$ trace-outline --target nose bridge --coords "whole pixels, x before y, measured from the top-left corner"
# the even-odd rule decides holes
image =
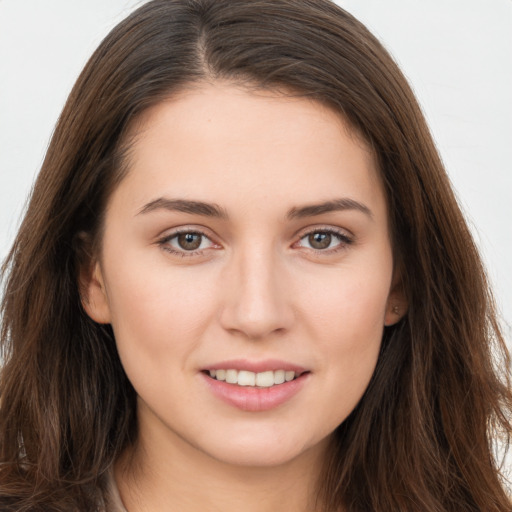
[[[275,332],[289,328],[292,317],[292,312],[286,291],[286,276],[282,268],[282,260],[269,242],[262,244],[248,243],[235,252],[227,270],[226,289],[227,299],[224,304],[222,315],[223,324],[226,329],[243,333],[250,338],[261,338]]]

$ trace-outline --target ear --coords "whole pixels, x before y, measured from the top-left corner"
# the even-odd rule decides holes
[[[79,281],[82,306],[91,319],[100,324],[107,324],[111,322],[111,318],[110,309],[102,272],[99,262],[96,262],[91,265],[81,269],[80,272]]]
[[[386,306],[386,310],[384,320],[384,326],[391,326],[397,323],[406,315],[408,308],[408,302],[402,285],[401,272],[397,269],[395,269],[391,287]]]

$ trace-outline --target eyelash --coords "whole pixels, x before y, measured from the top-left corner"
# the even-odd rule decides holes
[[[206,238],[211,241],[210,237],[205,233],[199,230],[189,229],[183,228],[175,231],[171,234],[157,241],[162,249],[174,255],[181,257],[190,257],[199,255],[205,250],[196,250],[192,251],[180,250],[176,250],[169,245],[169,242],[177,237],[182,234],[186,234],[195,235]]]
[[[350,245],[354,243],[354,240],[343,231],[332,228],[316,228],[302,234],[298,242],[293,243],[295,245],[302,240],[313,234],[326,234],[335,236],[341,242],[333,248],[329,249],[317,249],[305,247],[307,249],[313,251],[318,254],[325,255],[335,254],[342,250],[346,249]],[[191,257],[199,255],[203,253],[204,249],[191,251],[173,249],[168,243],[182,234],[196,235],[208,239],[213,243],[208,235],[200,230],[186,229],[179,229],[161,239],[157,242],[162,248],[164,250],[174,255],[181,257]]]
[[[299,242],[313,234],[325,234],[332,235],[338,239],[339,243],[334,248],[321,250],[323,249],[305,248],[313,251],[317,254],[324,255],[330,255],[335,254],[341,251],[346,249],[349,245],[353,244],[354,240],[348,235],[344,231],[333,228],[316,228],[302,234],[299,240]]]

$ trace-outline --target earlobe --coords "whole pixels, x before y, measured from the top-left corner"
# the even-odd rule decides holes
[[[111,321],[110,309],[104,283],[102,271],[99,262],[97,262],[89,268],[81,271],[80,280],[80,284],[81,300],[83,308],[91,319],[98,323],[107,324]]]
[[[391,326],[397,323],[404,317],[407,312],[407,303],[403,298],[399,298],[390,296],[386,308],[386,312],[384,320],[384,326]]]
[[[405,296],[400,275],[400,272],[395,272],[391,289],[386,306],[386,310],[384,320],[384,326],[391,326],[397,323],[406,315],[408,308],[408,302]]]

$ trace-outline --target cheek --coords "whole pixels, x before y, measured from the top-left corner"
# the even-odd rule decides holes
[[[113,327],[120,356],[126,366],[150,369],[169,365],[162,362],[176,362],[178,355],[181,360],[194,350],[195,346],[199,343],[200,335],[212,314],[212,293],[211,282],[190,273],[176,271],[167,266],[143,265],[137,264],[132,269],[128,263],[121,263],[110,269],[109,276],[113,286],[107,287]]]
[[[318,341],[318,350],[329,355],[329,368],[334,373],[333,378],[343,381],[347,381],[357,386],[361,378],[363,382],[369,380],[377,359],[383,332],[383,326],[385,310],[386,294],[364,293],[364,286],[349,286],[346,282],[344,287],[337,293],[332,293],[331,297],[324,297],[322,303],[314,312],[314,325],[310,328],[317,331],[315,337]]]
[[[377,362],[383,333],[385,312],[391,277],[391,272],[358,272],[356,268],[352,267],[325,282],[322,293],[319,289],[310,297],[306,317],[310,338],[315,340],[316,351],[324,356],[320,362],[320,369],[324,376],[322,394],[328,398],[328,402],[333,406],[330,410],[328,423],[334,425],[341,423],[353,410],[363,395],[370,381]]]
[[[325,331],[325,338],[339,340],[339,346],[349,349],[363,350],[367,343],[374,344],[375,334],[382,334],[391,280],[391,263],[373,270],[368,266],[359,267],[349,266],[326,275],[320,280],[313,279],[304,289],[309,290],[307,294],[308,298],[303,300],[308,304],[304,309],[304,316],[310,319],[310,327]]]

